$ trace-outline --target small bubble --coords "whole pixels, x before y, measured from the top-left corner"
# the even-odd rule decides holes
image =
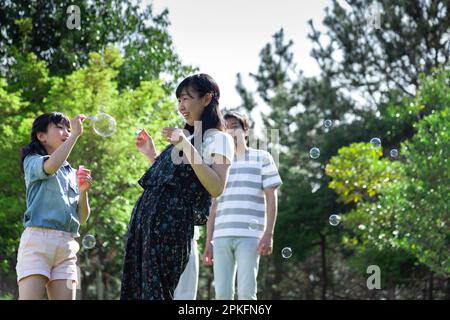
[[[248,227],[250,230],[257,231],[259,226],[259,221],[256,219],[252,219],[249,221],[249,225]]]
[[[371,143],[373,147],[377,148],[381,146],[381,140],[378,138],[373,138],[370,140],[370,144]]]
[[[282,252],[282,257],[286,259],[290,258],[292,255],[292,249],[289,247],[285,247],[284,249],[283,247],[281,254]]]
[[[87,249],[87,250],[91,249],[95,247],[96,241],[95,237],[92,235],[87,235],[83,237],[82,242],[83,248]]]
[[[332,126],[332,120],[327,119],[327,120],[324,121],[323,124],[325,128],[328,128]]]
[[[310,156],[312,159],[316,159],[320,156],[320,152],[319,148],[315,147],[313,147],[310,151]]]
[[[334,214],[329,217],[329,222],[332,226],[336,226],[340,223],[341,217],[338,215]]]
[[[398,156],[398,150],[396,149],[392,149],[390,152],[390,156],[393,158],[397,158]]]

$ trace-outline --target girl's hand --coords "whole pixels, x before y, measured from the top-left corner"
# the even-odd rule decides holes
[[[81,192],[85,192],[91,187],[92,183],[91,171],[87,169],[83,166],[79,166],[79,168],[76,173],[80,193]]]
[[[86,119],[86,116],[82,114],[75,116],[71,121],[71,133],[77,137],[82,135],[83,131],[83,126],[82,122]]]
[[[140,133],[138,135],[136,139],[136,146],[139,151],[140,152],[147,156],[154,157],[152,158],[156,157],[156,149],[153,140],[150,135],[149,135],[145,129],[142,129]]]
[[[190,143],[189,142],[182,129],[177,128],[173,128],[165,127],[167,128],[163,128],[162,133],[163,137],[165,137],[168,142],[174,145],[177,149],[182,150],[186,145],[186,143]]]

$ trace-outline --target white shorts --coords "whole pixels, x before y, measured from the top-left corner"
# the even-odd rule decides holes
[[[42,275],[48,278],[49,281],[56,280],[72,280],[78,283],[77,270],[76,264],[77,260],[76,255],[80,248],[78,243],[73,237],[71,233],[43,228],[27,227],[22,234],[19,247],[16,267],[17,277],[17,282],[26,277],[32,275]]]

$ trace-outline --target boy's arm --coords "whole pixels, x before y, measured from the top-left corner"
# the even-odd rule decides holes
[[[264,191],[266,199],[267,224],[266,229],[260,241],[258,248],[258,252],[262,255],[271,255],[273,248],[273,235],[276,221],[277,213],[277,188],[265,188]]]
[[[210,210],[210,212],[207,223],[207,235],[206,239],[207,243],[211,243],[209,242],[211,241],[213,236],[215,219],[217,208],[217,202],[216,198],[213,198],[212,200],[212,204]]]
[[[207,223],[207,232],[205,244],[205,249],[203,257],[203,262],[205,266],[209,266],[212,265],[213,259],[213,247],[211,243],[213,237],[215,220],[217,208],[217,202],[216,198],[213,198]]]

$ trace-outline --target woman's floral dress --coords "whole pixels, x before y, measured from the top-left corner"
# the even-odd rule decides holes
[[[121,299],[173,299],[173,294],[181,275],[185,268],[190,251],[194,225],[201,225],[206,223],[211,202],[211,196],[199,181],[190,164],[186,163],[176,164],[172,159],[171,154],[183,155],[171,144],[158,156],[153,164],[138,182],[144,190],[133,210],[128,231],[122,278]]]

